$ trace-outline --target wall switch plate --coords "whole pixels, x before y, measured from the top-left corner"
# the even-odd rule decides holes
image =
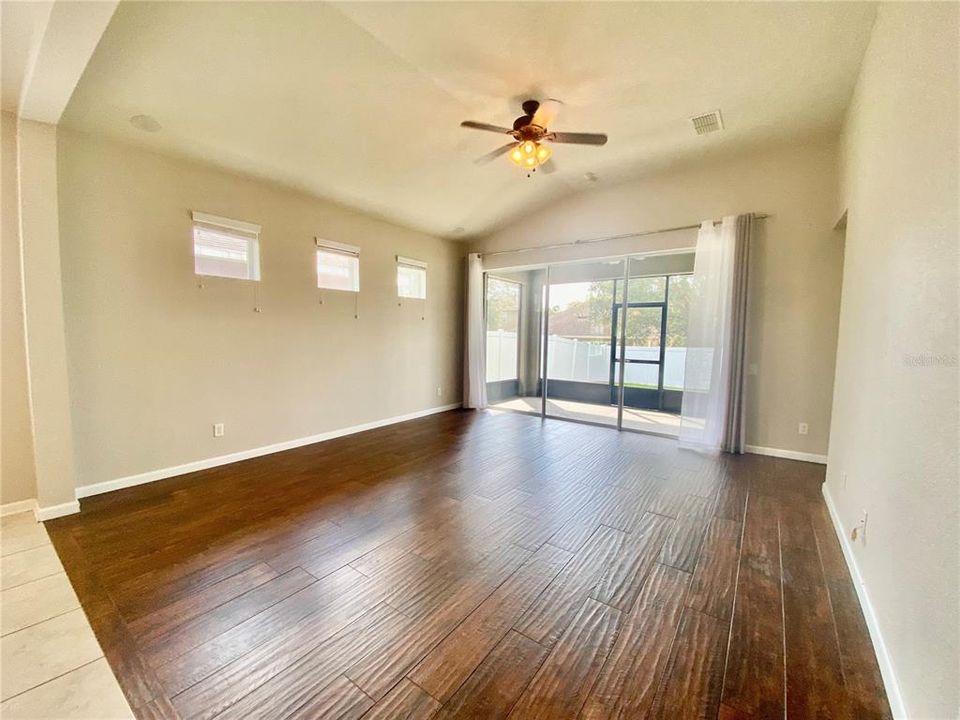
[[[758,373],[758,366],[755,362],[748,365],[747,374],[750,376],[756,376]]]
[[[866,541],[867,511],[863,510],[860,520],[851,532],[851,538],[855,543],[858,539],[865,544]]]
[[[217,423],[213,425],[213,433],[214,437],[220,437],[224,436],[224,423]]]
[[[808,423],[799,423],[798,428],[798,434],[803,435],[808,435]]]
[[[442,397],[442,387],[438,385],[436,389],[436,393],[438,398]]]

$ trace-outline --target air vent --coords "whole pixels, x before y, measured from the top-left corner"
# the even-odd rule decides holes
[[[691,120],[696,133],[700,135],[711,133],[723,129],[722,117],[719,110],[718,110],[692,117]]]

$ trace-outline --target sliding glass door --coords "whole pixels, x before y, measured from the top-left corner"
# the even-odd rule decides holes
[[[488,402],[492,407],[627,429],[677,435],[686,354],[685,335],[693,255],[595,260],[487,273],[486,292]]]
[[[546,268],[529,269],[486,273],[485,283],[486,361],[486,383],[488,404],[493,407],[542,415],[542,379],[543,296],[547,272]]]
[[[616,340],[613,330],[613,314],[617,289],[623,287],[625,262],[620,260],[551,266],[548,289],[546,399],[546,415],[607,425],[618,426],[620,379],[620,364],[615,362]]]
[[[668,412],[679,414],[683,395],[687,345],[687,327],[693,284],[693,276],[689,274],[668,276],[668,301],[666,315],[666,325],[663,382],[663,399],[662,408]]]
[[[487,326],[486,349],[486,375],[488,402],[499,402],[506,398],[518,396],[521,305],[522,284],[516,281],[491,276],[487,278],[486,293],[486,314]]]

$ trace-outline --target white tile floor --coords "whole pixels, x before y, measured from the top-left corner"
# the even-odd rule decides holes
[[[32,513],[26,512],[0,518],[0,716],[6,720],[18,718],[42,718],[104,720],[134,717],[98,643],[42,524],[36,522]]]

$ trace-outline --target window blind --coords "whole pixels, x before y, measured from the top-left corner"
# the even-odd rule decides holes
[[[426,299],[426,276],[427,264],[421,261],[397,255],[397,288],[399,297],[417,299]]]
[[[360,276],[359,261],[360,251],[359,247],[329,241],[316,238],[317,250],[316,256],[317,276],[317,287],[321,288],[354,292],[359,292]]]
[[[260,277],[259,240],[260,226],[245,222],[196,212],[192,212],[193,228],[195,274],[203,276],[211,276],[258,281]]]

